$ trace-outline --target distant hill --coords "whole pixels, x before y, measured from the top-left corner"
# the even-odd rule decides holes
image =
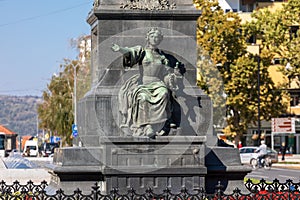
[[[28,135],[36,135],[37,131],[37,104],[42,103],[42,98],[35,96],[14,96],[0,95],[0,124],[3,125],[19,135],[19,136]]]

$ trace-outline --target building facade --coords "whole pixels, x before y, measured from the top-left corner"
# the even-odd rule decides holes
[[[16,139],[18,135],[4,126],[2,125],[0,125],[0,156],[7,156],[9,152],[10,152],[14,149],[17,149],[17,139]]]

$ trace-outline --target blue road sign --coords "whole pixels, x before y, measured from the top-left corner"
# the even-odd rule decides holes
[[[58,143],[61,139],[61,138],[56,136],[52,136],[48,139],[50,139],[50,143]]]
[[[78,135],[77,125],[76,124],[72,124],[72,133],[73,137],[77,137]]]

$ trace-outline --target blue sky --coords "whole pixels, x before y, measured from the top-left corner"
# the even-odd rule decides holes
[[[89,25],[86,21],[88,14],[92,8],[93,0],[0,0],[0,81],[0,95],[16,95],[20,96],[27,95],[34,95],[41,96],[42,92],[46,87],[52,75],[59,71],[59,65],[63,62],[63,58],[76,59],[77,53],[75,49],[71,47],[71,39],[90,34],[90,29]]]

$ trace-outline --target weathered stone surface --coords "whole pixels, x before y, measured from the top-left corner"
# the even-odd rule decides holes
[[[244,193],[250,192],[244,187],[244,178],[252,169],[248,166],[242,165],[240,159],[239,152],[237,148],[219,147],[206,147],[205,165],[207,168],[207,174],[205,178],[205,184],[207,193],[214,193],[215,187],[219,183],[224,187],[223,190],[228,193],[232,193],[234,189],[238,188]]]
[[[235,183],[239,187],[248,170],[241,167],[237,151],[229,148],[223,149],[208,146],[213,146],[217,143],[212,124],[212,100],[196,86],[196,64],[197,60],[196,27],[196,20],[201,12],[196,10],[191,0],[169,0],[168,4],[177,5],[171,9],[124,9],[125,1],[115,0],[97,0],[94,4],[94,8],[87,20],[91,27],[92,43],[91,59],[92,67],[92,88],[78,104],[78,130],[79,136],[76,140],[76,146],[81,142],[82,147],[64,148],[56,152],[52,169],[53,180],[50,187],[64,187],[69,190],[76,189],[71,187],[76,183],[86,188],[91,185],[92,181],[102,182],[101,190],[108,191],[117,186],[123,192],[132,187],[139,192],[144,192],[147,187],[152,187],[159,192],[169,186],[175,193],[183,187],[191,189],[197,189],[204,186],[208,192],[213,191],[219,179],[227,188],[232,188]],[[122,55],[110,51],[113,43],[123,46],[145,45],[145,36],[148,30],[154,27],[161,29],[165,38],[158,47],[162,50],[176,57],[184,66],[186,70],[183,77],[181,90],[176,93],[176,97],[180,106],[180,126],[171,129],[168,136],[158,136],[154,139],[146,137],[132,137],[131,131],[120,127],[122,119],[119,112],[118,96],[121,86],[131,77],[139,72],[138,68],[124,69]]]
[[[135,188],[137,192],[143,193],[148,187],[152,187],[155,191],[160,192],[167,187],[171,187],[174,192],[179,190],[183,187],[198,189],[205,186],[204,177],[207,173],[204,164],[205,140],[205,136],[165,136],[159,137],[154,140],[147,137],[110,137],[102,137],[100,147],[90,147],[64,148],[56,151],[56,155],[53,161],[52,172],[52,180],[48,190],[51,192],[60,187],[67,187],[66,189],[71,191],[72,182],[78,182],[78,184],[87,190],[87,185],[91,185],[92,181],[102,181],[103,192],[113,190],[111,189],[118,187],[121,192],[125,192],[131,188]]]

